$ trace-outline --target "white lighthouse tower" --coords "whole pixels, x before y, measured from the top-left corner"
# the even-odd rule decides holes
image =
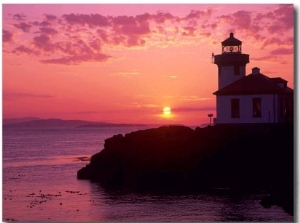
[[[214,62],[218,67],[218,89],[221,89],[226,86],[240,79],[245,76],[246,72],[246,64],[249,63],[249,54],[242,54],[242,41],[235,38],[232,32],[229,37],[221,43],[222,45],[222,54],[214,56]]]

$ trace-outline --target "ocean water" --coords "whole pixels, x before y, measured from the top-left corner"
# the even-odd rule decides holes
[[[84,180],[77,180],[76,172],[90,162],[78,158],[83,157],[89,157],[103,149],[104,140],[116,134],[123,134],[141,129],[132,127],[121,128],[85,128],[63,129],[3,129],[3,152],[2,215],[2,221],[27,221],[44,222],[48,221],[71,222],[128,221],[132,222],[155,221],[194,221],[198,222],[227,221],[293,221],[293,217],[284,212],[280,207],[274,206],[268,209],[262,207],[258,202],[265,194],[260,192],[245,194],[235,194],[223,189],[214,189],[209,192],[193,194],[174,194],[142,193],[115,191],[106,191],[99,184]]]

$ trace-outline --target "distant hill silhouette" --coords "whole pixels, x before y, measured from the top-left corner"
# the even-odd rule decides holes
[[[4,125],[9,124],[18,123],[27,122],[35,120],[41,120],[41,118],[35,117],[23,117],[21,118],[15,118],[3,119],[3,124],[6,124]]]
[[[101,122],[97,122],[78,120],[72,120],[54,119],[50,119],[28,118],[23,118],[25,119],[20,118],[22,119],[11,119],[3,120],[3,127],[6,128],[74,128],[78,127],[83,128],[92,127],[96,128],[107,127],[119,127],[140,126],[145,126],[147,125],[135,124],[123,124],[113,123]]]

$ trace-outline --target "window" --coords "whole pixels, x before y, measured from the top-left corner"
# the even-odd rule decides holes
[[[240,116],[240,110],[239,99],[231,99],[231,117],[234,118],[239,118]]]
[[[262,116],[261,107],[261,98],[254,98],[252,99],[253,105],[253,117],[260,117]]]

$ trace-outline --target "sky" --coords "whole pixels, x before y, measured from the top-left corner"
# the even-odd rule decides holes
[[[253,67],[259,67],[262,74],[271,77],[280,77],[287,80],[289,87],[294,88],[294,6],[290,4],[188,4],[181,3],[155,4],[110,4],[106,3],[98,4],[11,4],[7,3],[2,5],[2,70],[3,118],[37,117],[47,118],[75,119],[121,123],[170,124],[201,125],[209,122],[208,114],[216,115],[216,99],[214,93],[217,89],[217,81],[218,70],[211,57],[212,53],[221,55],[221,42],[229,37],[229,33],[233,32],[235,37],[242,41],[242,53],[250,54],[250,62],[246,67],[246,74],[250,74]],[[165,106],[171,109],[163,113]]]

